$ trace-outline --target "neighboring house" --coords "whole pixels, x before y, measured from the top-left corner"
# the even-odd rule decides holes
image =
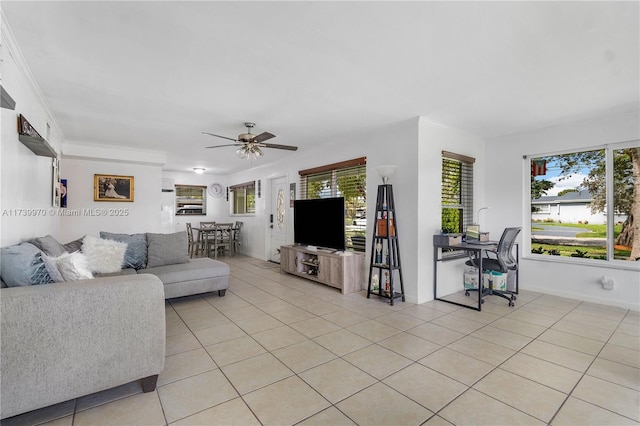
[[[599,212],[593,213],[591,209],[592,196],[590,192],[585,190],[574,192],[568,192],[561,196],[543,196],[530,202],[536,211],[531,214],[532,220],[537,220],[542,221],[551,219],[557,222],[570,223],[581,223],[602,224],[606,223],[606,212]],[[627,215],[615,214],[615,222],[624,222]]]

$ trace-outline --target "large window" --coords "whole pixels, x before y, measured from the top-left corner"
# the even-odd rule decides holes
[[[536,254],[605,260],[640,260],[640,235],[637,223],[640,218],[640,144],[635,143],[560,154],[536,156],[528,160],[531,171],[531,252]]]
[[[300,198],[305,199],[339,197],[345,197],[345,233],[347,237],[347,246],[356,250],[364,251],[364,240],[366,232],[366,157],[355,159],[300,171]]]
[[[468,225],[473,223],[473,165],[476,159],[450,152],[442,151],[441,216],[441,228],[444,233],[463,233]]]
[[[235,185],[229,187],[229,196],[232,203],[232,214],[255,214],[255,182],[251,181],[243,184]]]

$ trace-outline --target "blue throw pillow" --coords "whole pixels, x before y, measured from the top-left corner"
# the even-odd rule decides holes
[[[51,283],[53,281],[47,270],[42,258],[42,252],[35,245],[28,243],[22,243],[20,244],[1,249],[0,254],[1,265],[0,272],[2,279],[8,287],[26,286]]]
[[[125,252],[123,263],[123,268],[133,268],[137,270],[146,268],[147,260],[147,239],[146,234],[134,234],[130,235],[126,234],[118,234],[100,231],[100,238],[127,243],[127,248]]]

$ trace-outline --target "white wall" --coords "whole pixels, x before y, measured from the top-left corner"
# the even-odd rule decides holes
[[[487,142],[486,195],[486,204],[492,206],[491,215],[487,215],[488,229],[495,235],[507,226],[522,226],[524,234],[519,240],[523,241],[529,238],[528,234],[530,215],[526,189],[528,184],[527,164],[522,156],[556,152],[563,150],[577,150],[640,138],[640,115],[635,112],[554,127],[524,134],[507,136],[491,140]],[[630,307],[636,310],[640,308],[640,275],[637,270],[626,270],[611,264],[604,265],[584,264],[574,259],[553,259],[531,256],[523,252],[520,265],[521,288],[601,303]],[[599,282],[603,275],[613,277],[617,284],[613,291],[604,290]],[[628,262],[625,267],[638,267]]]
[[[371,242],[371,233],[377,187],[382,182],[376,171],[376,165],[394,164],[400,166],[390,181],[394,186],[394,198],[396,206],[398,235],[400,242],[400,253],[403,269],[403,277],[407,299],[414,302],[418,300],[417,278],[417,269],[419,261],[417,257],[415,232],[419,215],[417,211],[418,173],[418,118],[413,118],[395,124],[383,129],[376,128],[367,133],[361,133],[339,137],[316,148],[297,151],[293,161],[287,158],[265,165],[258,165],[251,169],[227,177],[227,184],[231,185],[257,179],[262,180],[262,197],[257,200],[255,216],[243,217],[244,226],[243,231],[244,244],[243,249],[245,254],[262,259],[268,258],[270,236],[268,222],[271,205],[270,180],[279,177],[286,176],[289,183],[296,183],[296,188],[299,192],[299,175],[297,171],[360,157],[367,157],[367,186],[368,242]],[[287,241],[293,242],[293,220],[287,220]],[[269,150],[259,162],[268,161],[277,157],[279,151]],[[368,280],[368,262],[370,258],[370,247],[367,247],[365,276]],[[287,214],[292,215],[292,209],[288,208]]]
[[[51,128],[48,141],[58,153],[64,137],[25,64],[2,14],[2,48],[0,52],[0,61],[2,73],[2,86],[16,102],[15,110],[1,109],[0,125],[0,184],[1,192],[0,211],[2,215],[0,223],[0,246],[6,246],[48,234],[57,236],[60,222],[58,216],[50,211],[52,207],[52,159],[47,157],[37,156],[18,140],[17,127],[17,115],[22,114],[42,136],[46,137],[46,126],[48,122]],[[25,216],[28,212],[37,213],[37,216]]]
[[[420,303],[433,299],[433,259],[432,236],[440,230],[440,207],[441,153],[443,149],[474,157],[477,161],[475,171],[477,181],[484,181],[484,139],[416,117],[385,128],[350,137],[346,136],[330,141],[315,149],[296,152],[295,161],[283,160],[250,169],[227,177],[227,184],[231,185],[251,180],[262,180],[263,195],[257,202],[255,216],[244,217],[244,254],[263,259],[268,259],[269,237],[268,216],[271,210],[270,179],[286,176],[289,183],[299,183],[298,171],[305,169],[364,156],[367,156],[367,212],[368,216],[367,237],[370,245],[377,186],[382,182],[376,170],[377,166],[391,164],[399,166],[389,182],[393,184],[403,277],[407,302]],[[463,266],[457,262],[450,262],[440,269],[439,280],[443,288],[461,287]],[[484,193],[482,185],[475,187],[476,205],[482,204]],[[368,245],[365,257],[365,280],[368,279],[370,248]],[[288,242],[293,242],[293,224],[290,219],[287,223]],[[270,150],[261,161],[265,161],[278,154]]]
[[[183,216],[175,216],[174,223],[174,231],[181,231],[186,229],[186,223],[189,222],[194,226],[198,225],[200,221],[205,221],[228,222],[228,203],[225,196],[218,198],[212,197],[207,190],[206,209],[207,215]],[[200,175],[193,173],[165,172],[162,173],[163,179],[172,179],[176,185],[193,185],[208,186],[214,183],[219,183],[226,189],[226,177],[216,175],[206,174]],[[174,204],[175,202],[175,192],[174,194]]]
[[[87,235],[99,236],[100,231],[119,233],[166,232],[160,225],[161,187],[162,171],[159,165],[132,164],[113,161],[63,158],[62,163],[62,178],[67,178],[67,214],[77,213],[77,216],[61,216],[62,228],[60,232],[61,242],[65,243]],[[94,201],[94,174],[108,174],[134,177],[134,202]],[[87,209],[94,212],[97,208],[103,212],[99,216],[86,213]]]
[[[475,158],[474,171],[474,182],[484,181],[485,141],[481,138],[453,128],[448,128],[421,117],[419,124],[419,190],[417,194],[419,200],[416,210],[419,215],[417,232],[418,290],[418,299],[420,303],[433,299],[433,258],[434,254],[433,235],[439,234],[441,226],[441,204],[442,154],[443,150]],[[464,260],[451,260],[438,264],[438,297],[458,291],[462,288]],[[485,189],[483,185],[474,185],[474,211],[483,206],[493,207],[485,202]]]

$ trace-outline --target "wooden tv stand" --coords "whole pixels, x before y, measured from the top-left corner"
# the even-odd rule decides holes
[[[309,250],[306,246],[287,245],[280,248],[281,273],[288,273],[302,277],[340,289],[343,294],[358,292],[363,289],[364,270],[364,256],[359,253],[351,252],[347,255],[338,254],[326,249]]]

